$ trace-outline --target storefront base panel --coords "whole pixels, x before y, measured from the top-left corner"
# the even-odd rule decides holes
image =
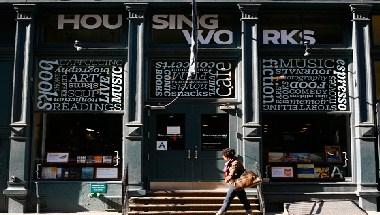
[[[153,190],[213,190],[226,189],[227,186],[222,182],[150,182],[150,189]]]
[[[335,183],[294,183],[279,182],[275,183],[270,183],[264,184],[264,197],[267,211],[271,211],[282,212],[285,203],[290,203],[302,201],[312,201],[321,200],[325,201],[334,200],[345,200],[352,201],[359,205],[359,198],[356,192],[356,184],[351,183],[347,182]]]
[[[379,195],[379,193],[377,192],[360,192],[358,193],[359,197],[359,205],[363,208],[368,211],[377,211],[378,209],[377,202],[377,198]]]
[[[38,182],[35,182],[35,195],[34,197],[35,207],[34,207],[37,212],[69,212],[92,211],[121,211],[122,193],[122,186],[121,182],[96,181],[92,182],[68,181],[42,181]],[[97,196],[96,193],[91,193],[91,184],[99,184],[106,187],[105,191],[101,191]]]

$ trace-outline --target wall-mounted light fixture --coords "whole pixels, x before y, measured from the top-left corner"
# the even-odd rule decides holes
[[[223,104],[219,105],[219,109],[222,110],[226,110],[224,111],[231,110],[235,110],[237,108],[236,105],[232,105],[227,103],[228,104]]]
[[[93,47],[84,47],[82,43],[78,40],[75,40],[73,46],[75,49],[75,50],[79,52],[79,51],[86,50],[113,50],[116,48],[109,48]]]
[[[166,108],[166,106],[161,106],[157,105],[159,106],[151,105],[147,105],[145,106],[151,110],[165,110]]]
[[[73,45],[76,50],[77,51],[81,51],[83,48],[78,40],[75,40],[74,43],[74,45]]]
[[[309,42],[308,41],[304,41],[305,50],[304,55],[306,57],[310,56],[311,52],[311,48],[309,46]]]

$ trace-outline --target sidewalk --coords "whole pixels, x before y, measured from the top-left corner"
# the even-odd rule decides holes
[[[90,212],[85,212],[67,213],[40,213],[38,214],[45,215],[121,215],[121,213],[115,212],[98,212],[88,211]],[[0,215],[22,215],[22,213],[0,213]],[[380,215],[380,212],[375,212],[371,211],[373,212],[367,212],[368,215]],[[266,215],[285,215],[282,213],[266,213]],[[24,214],[35,215],[39,215],[36,213],[26,213]],[[349,215],[355,215],[353,214],[346,214]],[[322,215],[324,214],[319,214]]]

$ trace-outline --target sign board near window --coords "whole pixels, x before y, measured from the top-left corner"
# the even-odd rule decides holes
[[[186,60],[151,60],[151,85],[150,94],[151,98],[172,98],[176,96],[180,93],[180,97],[197,98],[235,98],[235,70],[237,63],[235,60],[199,60],[197,73],[186,82],[188,74],[189,62]],[[181,92],[184,87],[186,88]]]
[[[122,111],[124,102],[124,61],[120,59],[42,59],[38,61],[37,69],[35,106],[37,110],[46,111],[67,111],[71,112],[80,111],[92,111],[96,112],[103,111]]]
[[[262,102],[264,111],[331,111],[345,111],[349,110],[348,92],[348,63],[346,59],[336,58],[263,58],[261,62],[262,70]]]

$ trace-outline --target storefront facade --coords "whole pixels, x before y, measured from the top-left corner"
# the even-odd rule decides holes
[[[0,4],[9,36],[0,38],[5,48],[0,50],[1,81],[3,89],[5,104],[1,110],[2,119],[0,165],[6,164],[0,174],[0,211],[9,212],[41,211],[80,211],[87,210],[104,211],[120,209],[124,181],[130,195],[144,195],[152,189],[197,189],[221,185],[224,162],[220,155],[222,148],[234,147],[248,169],[260,169],[264,179],[263,188],[267,204],[275,207],[285,202],[313,199],[352,199],[366,210],[377,210],[378,187],[378,148],[376,102],[378,95],[378,37],[380,7],[375,1],[364,4],[333,2],[320,4],[262,1],[256,3],[230,2],[211,3],[202,1],[198,2],[198,40],[197,71],[194,76],[188,76],[192,21],[190,4],[185,2],[166,3],[150,1],[142,3],[109,2],[75,4],[66,2],[20,4],[11,2]]]

